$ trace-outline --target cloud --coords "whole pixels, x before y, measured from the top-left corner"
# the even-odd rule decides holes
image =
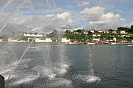
[[[80,13],[81,15],[85,15],[84,16],[88,21],[89,23],[87,27],[85,28],[88,29],[92,29],[101,30],[109,28],[113,28],[111,29],[116,28],[120,25],[121,20],[122,21],[124,21],[124,19],[123,17],[122,19],[120,14],[114,14],[113,12],[109,12],[105,14],[104,12],[105,8],[97,6],[90,8],[86,8],[82,11]]]
[[[12,21],[9,22],[16,25],[22,25],[27,21],[24,19],[20,19],[14,18],[13,20],[12,18]]]
[[[62,19],[68,19],[66,18],[70,17],[70,13],[66,12],[65,12],[61,14],[57,14],[57,18]]]
[[[45,17],[51,18],[51,20],[57,20],[58,19],[63,20],[68,19],[71,15],[71,14],[67,12],[64,12],[60,14],[47,14]]]
[[[65,30],[68,29],[73,29],[74,21],[71,17],[71,13],[67,12],[62,12],[64,13],[56,14],[48,14],[44,16],[41,16],[37,17],[32,15],[20,15],[18,18],[17,16],[12,18],[11,19],[7,24],[4,30],[3,31],[7,33],[10,33],[20,31],[27,32],[31,32],[31,30],[35,27],[41,27],[41,30],[39,31],[39,30],[35,32],[41,32],[40,31],[47,33],[51,32],[55,29]]]
[[[38,18],[36,15],[33,10],[32,10],[29,8],[22,8],[14,14],[12,15],[9,15],[22,3],[23,3],[24,0],[0,0],[1,1],[0,5],[1,9],[8,1],[12,1],[13,2],[9,3],[7,7],[3,9],[0,19],[0,23],[2,23],[5,19],[6,17],[10,16],[9,20],[7,21],[7,25],[5,28],[5,29],[13,31],[30,31],[33,27],[40,26],[42,27],[44,32],[51,31],[57,28],[58,29],[72,29],[77,27],[81,27],[85,24],[86,26],[87,24],[86,29],[95,29],[99,30],[101,29],[116,28],[121,25],[121,21],[124,24],[129,24],[131,23],[132,25],[132,12],[133,14],[132,8],[131,8],[127,10],[127,7],[124,6],[124,11],[121,4],[119,6],[116,4],[120,3],[119,1],[115,1],[115,4],[114,1],[115,0],[100,0],[102,1],[94,0],[90,0],[92,1],[87,2],[87,0],[73,0],[75,1],[74,3],[70,0],[69,1],[64,3],[64,0],[52,0],[48,0],[48,2],[45,0],[30,0],[33,7],[38,16]],[[90,5],[90,3],[88,2],[91,2],[91,7],[92,5],[94,7],[86,8],[85,8],[81,11],[82,8],[77,9],[77,2],[79,7],[84,6]],[[30,6],[30,3],[26,2],[23,6]],[[125,19],[121,17],[121,13],[124,18],[125,16]],[[126,0],[126,2],[130,0]],[[95,5],[99,5],[98,6],[94,6]],[[125,3],[125,2],[120,2],[123,3]],[[129,2],[128,6],[130,4]],[[117,9],[115,8],[116,6],[117,8]],[[76,22],[76,27],[75,25]],[[123,1],[125,0],[121,0]],[[51,10],[50,8],[51,6]]]
[[[87,19],[91,21],[95,20],[99,20],[100,16],[101,18],[103,14],[105,9],[102,7],[97,6],[90,8],[86,8],[82,11],[79,13],[85,16],[87,18],[89,18]]]
[[[55,28],[62,29],[71,29],[73,26],[74,21],[72,20],[71,15],[69,12],[62,12],[64,13],[56,14],[49,14],[45,16],[47,20],[48,19],[50,20],[46,22],[49,22],[48,25],[45,26],[46,28],[47,26],[47,29],[49,24],[52,24],[52,28],[55,29]]]
[[[80,4],[78,4],[79,7],[84,6],[86,6],[90,4],[89,2],[83,2]]]

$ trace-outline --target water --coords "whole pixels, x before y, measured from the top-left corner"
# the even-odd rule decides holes
[[[132,46],[122,45],[89,45],[91,52],[92,53],[90,53],[88,49],[88,45],[66,45],[44,44],[32,44],[29,48],[24,56],[20,62],[18,62],[19,59],[29,44],[10,44],[13,46],[9,46],[8,43],[4,45],[8,46],[10,47],[2,47],[3,43],[0,44],[0,45],[3,50],[4,54],[2,52],[2,58],[0,58],[2,64],[0,70],[0,74],[4,76],[6,81],[6,88],[132,88],[133,86],[132,81],[133,83],[133,64],[132,66],[133,60],[133,53],[132,55],[133,48]],[[90,69],[94,70],[94,74],[90,73]],[[7,53],[11,53],[11,55],[9,56],[3,56],[9,54]],[[90,66],[90,63],[94,64],[92,65],[94,66]],[[16,65],[17,65],[16,69],[14,69]],[[91,54],[91,58],[90,59],[90,54]],[[12,58],[11,60],[8,58]]]

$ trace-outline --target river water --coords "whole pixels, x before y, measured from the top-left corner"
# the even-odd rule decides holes
[[[28,45],[28,44],[19,43],[17,44],[0,44],[2,52],[0,60],[1,61],[0,74],[4,76],[5,78],[5,84],[6,88],[133,88],[133,46],[123,45],[89,45],[85,44],[85,45],[81,44],[77,45],[72,45],[50,44],[32,44],[24,55],[20,61],[20,59],[23,53],[26,49]],[[88,77],[95,77],[96,79],[92,81],[87,82]]]

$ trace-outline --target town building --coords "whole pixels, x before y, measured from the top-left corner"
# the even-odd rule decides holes
[[[17,39],[9,38],[8,37],[8,42],[18,42],[18,40]]]
[[[62,38],[62,42],[66,43],[70,42],[70,39],[64,38]]]
[[[93,33],[96,31],[93,29],[91,30],[89,31]]]
[[[0,42],[3,42],[3,39],[0,39]]]
[[[126,31],[125,30],[121,30],[120,33],[121,34],[126,34]]]
[[[41,38],[37,38],[36,37],[35,42],[52,42],[52,39],[51,38],[47,38],[43,40]]]
[[[109,33],[109,30],[103,30],[103,33]]]

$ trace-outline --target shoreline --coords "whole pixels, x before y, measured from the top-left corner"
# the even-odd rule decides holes
[[[89,44],[93,45],[98,44],[104,44],[102,45],[106,44],[104,45],[108,44],[112,45],[125,44],[129,45],[129,44],[133,45],[133,43],[115,43],[113,44],[109,43],[95,42],[83,42],[69,43],[65,43],[51,42],[33,42],[33,44],[42,44],[40,43],[45,44],[68,44],[72,45],[77,44]],[[31,43],[29,42],[0,42],[1,43]]]

